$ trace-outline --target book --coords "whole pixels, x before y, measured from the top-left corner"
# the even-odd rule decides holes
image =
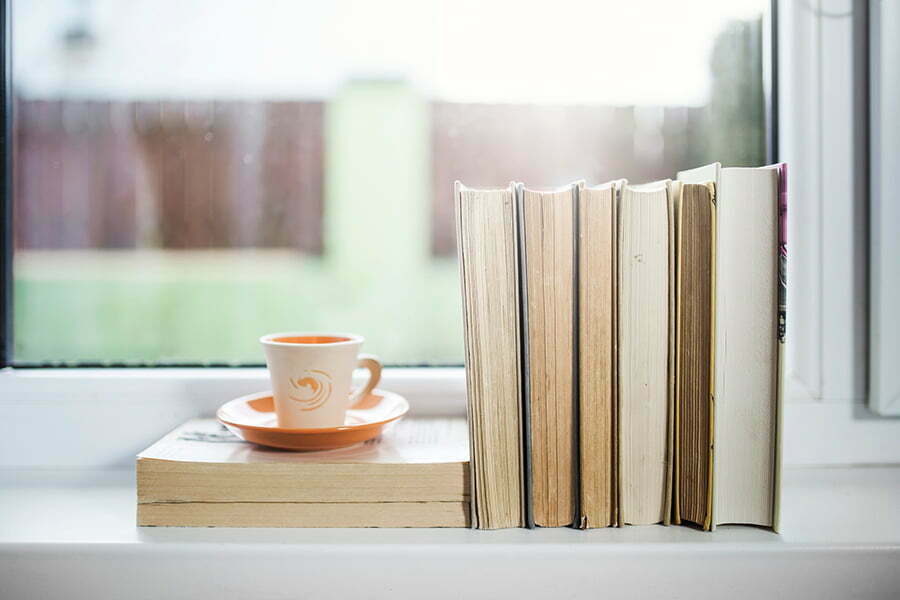
[[[474,190],[455,182],[455,198],[458,255],[463,306],[468,419],[471,449],[471,521],[473,527],[487,529],[525,526],[525,487],[521,358],[518,210],[514,183],[504,190]]]
[[[468,524],[469,492],[468,469],[468,430],[463,418],[405,419],[388,428],[380,437],[355,446],[335,450],[304,453],[270,449],[243,442],[213,419],[191,420],[137,455],[138,526],[316,527],[462,527]]]
[[[196,527],[247,527],[362,528],[460,528],[468,526],[468,502],[318,503],[262,503],[258,502],[242,503],[158,503],[139,505],[139,526]]]
[[[619,192],[624,180],[591,187],[579,187],[577,208],[578,238],[577,256],[578,264],[578,359],[580,511],[579,527],[584,528],[608,527],[617,524],[616,429],[616,384],[617,272],[617,205]]]
[[[778,280],[777,301],[778,305],[777,352],[778,359],[775,392],[775,427],[773,511],[772,528],[776,532],[780,529],[783,432],[784,372],[786,356],[786,309],[787,287],[787,239],[788,181],[788,164],[783,162],[767,166],[775,170],[778,176],[778,245],[777,268]]]
[[[712,182],[704,184],[685,183],[679,187],[676,205],[676,297],[675,426],[675,473],[673,493],[674,507],[674,522],[690,521],[708,530],[711,526],[713,441],[712,435],[714,347],[713,338],[715,266],[715,188]]]
[[[617,338],[618,428],[618,524],[669,523],[671,482],[670,422],[671,408],[669,365],[670,357],[670,187],[666,181],[643,186],[625,186],[618,209]]]
[[[779,316],[780,208],[784,198],[779,193],[779,167],[725,168],[714,164],[677,174],[680,181],[695,183],[716,182],[716,272],[714,310],[714,413],[712,431],[714,452],[712,473],[713,491],[711,527],[728,523],[751,524],[778,529],[781,398],[779,344]]]
[[[575,441],[576,422],[575,223],[576,184],[552,191],[533,190],[518,184],[518,201],[520,205],[521,256],[523,288],[525,389],[526,447],[530,449],[527,478],[530,483],[529,505],[532,525],[546,527],[572,525],[576,511],[576,489],[577,449]]]

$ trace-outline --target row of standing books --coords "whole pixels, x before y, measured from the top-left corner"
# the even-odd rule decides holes
[[[592,187],[579,182],[551,191],[537,191],[515,183],[504,189],[473,189],[455,183],[458,246],[464,314],[470,452],[471,524],[479,528],[574,526],[584,528],[661,523],[689,523],[708,530],[722,524],[751,524],[778,530],[781,432],[781,368],[785,330],[785,261],[786,165],[723,169],[718,163],[678,173],[676,179],[633,186],[623,179]]]

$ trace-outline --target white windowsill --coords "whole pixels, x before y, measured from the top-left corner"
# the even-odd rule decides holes
[[[0,372],[0,457],[0,468],[126,468],[133,465],[134,455],[189,418],[213,416],[218,406],[235,397],[267,389],[269,385],[266,369],[208,369],[7,369]],[[799,401],[788,397],[785,403],[784,462],[788,465],[831,465],[900,464],[900,419],[881,418],[869,412],[861,400],[842,402]],[[462,368],[386,368],[381,386],[408,397],[412,413],[419,416],[465,414],[465,376]]]
[[[832,464],[829,468],[787,468],[784,483],[782,536],[751,527],[727,527],[710,534],[679,527],[641,527],[583,532],[564,529],[532,531],[402,530],[141,529],[135,526],[134,454],[189,417],[211,416],[220,404],[234,397],[268,388],[264,369],[52,370],[0,371],[0,550],[0,579],[5,597],[199,597],[211,594],[253,597],[369,597],[389,592],[394,597],[547,597],[563,590],[599,592],[606,597],[671,597],[681,592],[694,598],[781,595],[785,590],[809,592],[811,598],[845,597],[848,590],[863,590],[875,598],[900,587],[900,514],[895,510],[900,493],[900,467],[846,467],[851,464],[900,462],[900,421],[870,417],[860,403],[787,402],[785,418],[785,460],[788,465]],[[465,380],[463,369],[386,369],[382,385],[408,397],[415,415],[464,414]]]
[[[477,597],[508,598],[599,596],[606,598],[738,598],[785,597],[803,598],[890,597],[900,586],[900,516],[895,507],[900,494],[900,467],[883,468],[787,468],[783,496],[783,531],[780,536],[753,527],[723,527],[711,534],[684,527],[633,527],[582,532],[568,529],[486,531],[413,529],[220,529],[136,528],[133,473],[126,471],[6,471],[0,474],[0,574],[4,598],[155,598],[244,597],[263,598],[330,597],[454,598]]]
[[[213,417],[219,405],[239,396],[270,389],[267,370],[260,368],[162,368],[158,369],[8,369],[0,371],[0,446],[0,469],[14,467],[34,468],[63,467],[89,468],[126,467],[133,465],[137,453],[189,418]],[[380,386],[404,395],[411,401],[411,413],[419,416],[464,414],[465,378],[462,368],[396,368],[384,370]]]

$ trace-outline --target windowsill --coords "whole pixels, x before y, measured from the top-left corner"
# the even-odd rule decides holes
[[[558,595],[561,589],[585,590],[611,597],[672,597],[676,588],[693,597],[735,597],[736,589],[776,597],[801,590],[816,598],[846,597],[850,589],[872,596],[889,596],[888,590],[900,588],[900,516],[895,507],[900,494],[900,467],[847,467],[855,463],[896,463],[900,458],[900,421],[870,417],[860,403],[786,402],[785,420],[785,469],[781,536],[753,527],[723,527],[712,535],[682,527],[637,527],[581,532],[566,529],[486,532],[463,530],[168,529],[135,527],[134,454],[188,418],[212,415],[220,403],[268,387],[264,369],[56,370],[0,371],[0,568],[0,580],[9,597],[198,597],[209,594],[252,597],[371,596],[389,589],[394,596],[427,597],[529,597]],[[466,406],[463,369],[386,369],[382,385],[408,397],[417,415],[463,414]]]
[[[12,369],[0,370],[0,448],[0,468],[131,468],[136,454],[188,419],[213,416],[220,405],[236,397],[269,388],[266,369],[199,368],[195,369]],[[786,465],[900,464],[900,419],[881,418],[869,412],[861,400],[831,403],[787,398],[785,403],[783,456]],[[465,411],[465,376],[462,368],[386,368],[380,386],[404,395],[410,402],[412,416],[464,415]]]
[[[754,597],[781,597],[787,589],[793,597],[846,597],[850,592],[868,597],[887,597],[900,586],[900,515],[895,504],[900,496],[900,467],[787,468],[783,488],[783,530],[781,536],[753,527],[721,527],[713,534],[682,527],[632,527],[582,532],[568,529],[481,531],[458,529],[267,529],[136,528],[134,480],[132,471],[0,471],[0,578],[9,597],[194,597],[215,596],[277,597],[300,596],[369,597],[390,590],[392,597],[546,597],[564,590],[639,597],[741,597],[752,590]]]
[[[212,417],[219,406],[237,397],[271,388],[268,373],[264,368],[174,368],[142,369],[0,369],[0,411],[5,416],[0,421],[0,468],[130,468],[136,454],[185,421],[200,417]],[[391,368],[384,370],[380,386],[405,396],[411,403],[411,415],[421,416],[465,414],[465,376],[462,368]]]

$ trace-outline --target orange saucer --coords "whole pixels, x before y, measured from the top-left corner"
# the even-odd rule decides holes
[[[344,426],[306,429],[278,428],[271,390],[245,396],[229,401],[218,409],[216,416],[231,432],[246,441],[266,446],[292,450],[327,450],[353,445],[377,437],[385,425],[404,416],[409,410],[409,403],[401,395],[376,388],[369,394],[348,411]]]

